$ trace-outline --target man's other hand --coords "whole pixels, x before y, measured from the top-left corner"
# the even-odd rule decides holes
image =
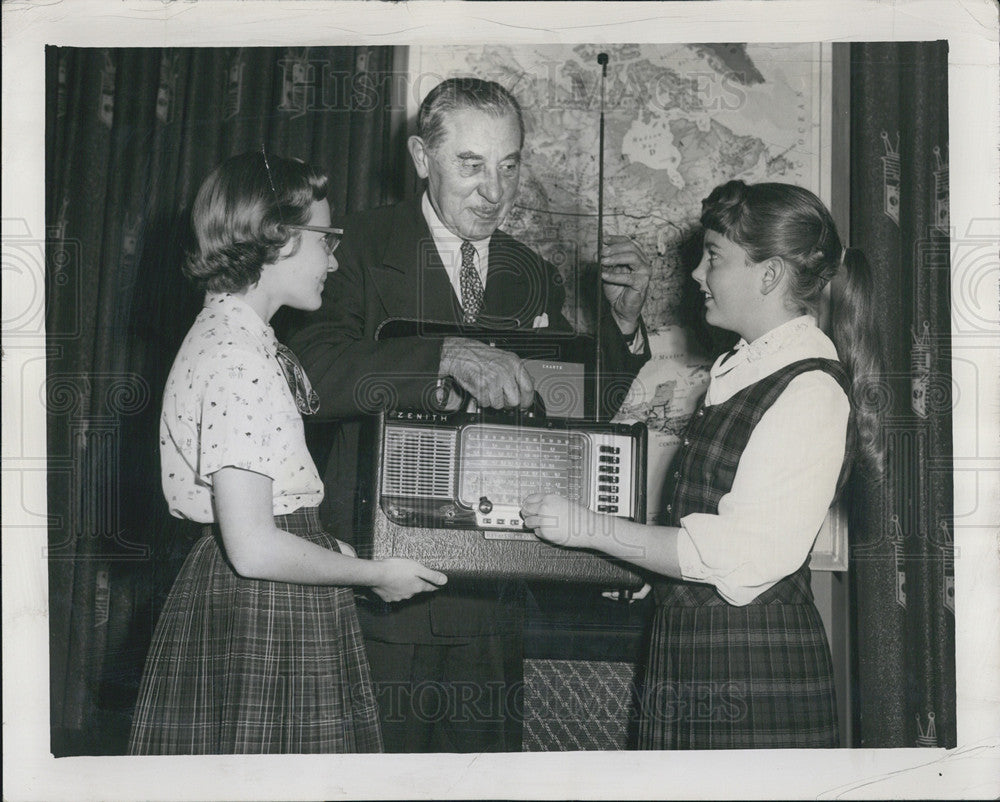
[[[605,294],[616,322],[624,335],[629,336],[636,330],[641,310],[647,294],[650,281],[650,265],[642,249],[632,240],[623,236],[608,236],[603,252],[601,268]]]
[[[480,406],[496,408],[529,408],[534,401],[534,385],[531,377],[525,369],[520,358],[510,352],[486,345],[476,340],[449,336],[444,341],[441,354],[440,376],[450,376],[464,389],[471,394]]]

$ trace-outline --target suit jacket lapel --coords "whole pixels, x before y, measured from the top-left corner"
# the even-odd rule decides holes
[[[429,321],[461,322],[462,310],[422,213],[420,196],[397,204],[381,265],[373,267],[372,276],[388,316]],[[535,317],[544,310],[547,287],[543,286],[546,276],[537,257],[505,232],[499,230],[491,237],[484,303],[480,321],[483,326],[503,328],[530,328]]]
[[[486,318],[485,325],[506,328],[530,328],[535,317],[543,305],[544,287],[532,287],[531,276],[538,272],[533,269],[534,255],[505,232],[497,230],[491,239],[486,287],[482,316]]]
[[[373,268],[372,275],[389,317],[453,322],[459,320],[457,300],[421,210],[419,196],[397,205],[393,218],[393,225],[381,264]]]

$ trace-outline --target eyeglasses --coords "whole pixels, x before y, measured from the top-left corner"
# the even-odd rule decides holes
[[[345,230],[338,228],[306,225],[286,224],[288,228],[324,233],[323,241],[328,255],[333,255],[340,243]]]

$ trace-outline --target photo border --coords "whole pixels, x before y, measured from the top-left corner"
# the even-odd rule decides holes
[[[953,260],[953,359],[976,366],[976,403],[955,410],[955,510],[971,511],[955,526],[956,640],[958,744],[956,749],[854,749],[823,752],[637,752],[483,755],[375,755],[53,758],[49,752],[46,522],[37,520],[45,506],[45,482],[21,482],[45,464],[44,390],[34,384],[47,348],[45,338],[3,337],[3,650],[5,799],[115,799],[604,798],[781,798],[996,797],[1000,792],[1000,700],[997,696],[1000,646],[995,636],[1000,615],[1000,561],[997,557],[999,347],[994,334],[961,331],[962,305],[973,302],[993,314],[999,306],[993,269],[969,298],[973,265]],[[997,9],[992,0],[918,0],[896,3],[860,0],[838,3],[809,0],[601,3],[469,3],[414,0],[404,3],[193,0],[76,0],[71,3],[38,1],[3,4],[3,245],[19,235],[38,238],[44,234],[44,45],[117,47],[406,44],[422,42],[669,41],[907,41],[948,39],[952,225],[960,242],[997,242],[1000,228]]]

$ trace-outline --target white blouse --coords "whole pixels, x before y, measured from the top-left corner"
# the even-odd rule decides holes
[[[683,517],[678,538],[678,557],[684,579],[713,584],[725,600],[734,605],[745,605],[802,565],[811,549],[834,495],[844,455],[850,408],[848,398],[836,380],[827,373],[812,370],[793,379],[755,427],[744,450],[730,491],[720,499],[717,515],[697,513]],[[749,344],[741,340],[734,355],[719,358],[711,369],[706,405],[720,405],[741,390],[792,363],[812,357],[837,359],[836,349],[811,316],[803,316],[783,324]]]
[[[169,375],[165,389],[160,425],[161,482],[172,515],[203,523],[214,522],[212,479],[214,472],[228,465],[264,475],[273,479],[273,514],[286,514],[302,507],[318,505],[323,496],[323,485],[306,446],[302,419],[275,355],[277,343],[273,331],[250,306],[231,294],[210,294],[180,348]]]

